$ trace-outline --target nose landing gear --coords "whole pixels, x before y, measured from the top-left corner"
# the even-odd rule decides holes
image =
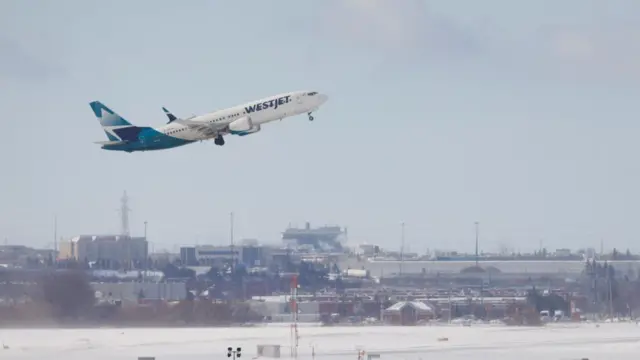
[[[313,121],[314,119],[314,118],[311,114],[313,113],[309,112],[308,115],[308,117],[309,121]]]

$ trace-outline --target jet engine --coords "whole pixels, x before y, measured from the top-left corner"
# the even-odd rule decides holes
[[[250,130],[239,133],[238,134],[239,136],[243,136],[259,132],[261,129],[260,125],[257,125],[250,129]]]
[[[253,129],[253,124],[251,119],[247,116],[248,117],[244,117],[237,119],[229,124],[229,131],[232,133],[242,133],[250,131]]]

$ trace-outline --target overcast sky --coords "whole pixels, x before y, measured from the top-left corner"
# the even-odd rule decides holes
[[[229,212],[235,212],[235,236],[277,243],[288,224],[335,224],[349,227],[349,242],[399,247],[401,221],[406,222],[406,242],[414,252],[437,248],[473,251],[474,221],[479,221],[482,249],[497,250],[502,243],[523,251],[538,248],[540,241],[549,248],[593,246],[639,249],[640,163],[640,2],[632,0],[441,1],[301,0],[262,1],[74,0],[56,1],[8,0],[0,2],[0,160],[0,237],[15,245],[52,246],[54,214],[58,216],[59,236],[119,232],[119,199],[125,189],[130,195],[132,233],[141,235],[147,219],[149,240],[169,249],[181,244],[228,243]],[[181,117],[202,113],[301,88],[326,93],[331,97],[310,123],[304,115],[264,126],[260,133],[245,137],[229,137],[224,148],[207,141],[165,151],[129,154],[102,150],[92,142],[107,140],[87,103],[98,99],[136,125],[162,126],[166,121],[162,105]]]

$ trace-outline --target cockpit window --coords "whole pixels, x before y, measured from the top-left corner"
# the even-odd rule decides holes
[[[317,95],[317,92],[311,92],[306,94],[309,96],[312,96]]]

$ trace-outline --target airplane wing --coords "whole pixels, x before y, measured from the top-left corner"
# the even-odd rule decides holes
[[[199,132],[205,136],[210,137],[215,137],[222,134],[226,133],[227,124],[223,124],[209,123],[196,122],[188,120],[175,120],[175,122],[184,125],[188,126],[190,128]]]

